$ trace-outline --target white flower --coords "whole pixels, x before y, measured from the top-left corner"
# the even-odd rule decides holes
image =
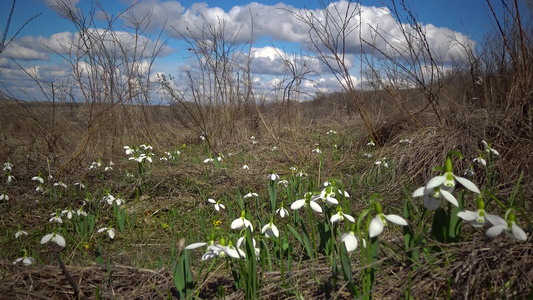
[[[128,155],[132,155],[134,153],[134,149],[133,149],[128,146],[124,146],[123,148],[125,149],[125,154]]]
[[[5,162],[4,164],[3,171],[7,171],[11,172],[13,167],[13,164],[9,162]]]
[[[365,153],[362,155],[368,158],[372,158],[374,156],[370,153]]]
[[[209,163],[214,161],[214,159],[212,158],[208,158],[203,161],[205,163]]]
[[[302,171],[299,172],[294,176],[299,177],[303,177],[307,176],[307,173],[306,173]]]
[[[278,238],[279,236],[279,231],[278,229],[272,221],[265,225],[264,225],[261,232],[267,237],[273,237]]]
[[[80,182],[78,182],[73,185],[76,186],[80,188],[81,189],[85,189],[85,187],[84,183]]]
[[[63,222],[61,218],[61,213],[57,213],[57,212],[55,213],[51,213],[51,219],[50,217],[49,222],[54,222],[62,224]]]
[[[44,191],[44,190],[42,186],[37,186],[39,187],[36,187],[35,191],[38,192],[39,192],[43,193]]]
[[[327,204],[331,206],[336,205],[338,204],[338,200],[334,197],[336,197],[336,193],[335,191],[336,189],[331,186],[326,186],[321,192],[319,196],[320,199],[324,200]]]
[[[249,227],[252,232],[253,232],[253,226],[251,222],[244,217],[244,213],[242,213],[240,217],[231,222],[231,228],[234,230],[240,230],[246,228],[244,227]]]
[[[115,199],[114,195],[108,194],[104,196],[102,200],[103,202],[107,202],[110,206],[111,205],[114,203]]]
[[[272,181],[275,181],[280,179],[280,178],[277,174],[273,173],[271,174],[269,174],[267,178]]]
[[[256,247],[256,241],[253,237],[252,240],[252,244],[254,248],[255,255],[258,259],[259,258],[260,250],[260,248]],[[240,249],[242,245],[245,240],[245,236],[241,236],[237,241],[237,248]]]
[[[453,204],[454,206],[458,206],[458,203],[455,197],[451,193],[446,190],[439,187],[436,187],[432,189],[428,189],[427,186],[419,188],[413,192],[412,197],[419,197],[424,196],[423,200],[425,207],[429,210],[435,210],[439,207],[441,202],[440,199],[442,197],[446,200]]]
[[[9,196],[7,194],[3,193],[4,194],[0,194],[0,201],[5,200],[3,201],[7,201],[9,200]]]
[[[271,151],[275,151],[279,149],[278,148],[277,146],[273,146],[271,149]]]
[[[459,182],[462,185],[469,190],[475,193],[480,194],[480,192],[476,185],[468,179],[455,175],[451,172],[446,172],[442,175],[438,176],[432,178],[426,185],[427,189],[433,189],[437,187],[443,187],[451,193],[455,189],[455,185],[456,185],[455,181]]]
[[[22,262],[24,266],[30,266],[34,263],[34,259],[31,257],[24,256],[24,257],[17,258],[14,262],[13,260],[13,265],[18,264],[20,262]]]
[[[57,187],[58,186],[66,189],[67,187],[68,186],[64,183],[62,182],[59,182],[55,183],[52,185]]]
[[[219,203],[219,201],[215,201],[215,200],[210,198],[209,200],[208,198],[208,202],[214,204],[214,207],[216,211],[219,211],[221,209],[225,209],[225,206],[224,205]]]
[[[244,198],[242,199],[246,199],[252,197],[258,197],[258,194],[254,192],[250,192],[248,193],[242,197]]]
[[[483,227],[488,219],[490,223],[497,222],[499,221],[495,218],[499,218],[500,217],[490,214],[486,213],[484,209],[479,209],[475,211],[463,210],[457,213],[457,216],[464,220],[465,221],[469,222],[473,227]]]
[[[209,246],[205,249],[208,250],[203,254],[202,258],[202,262],[203,261],[219,256],[222,253],[224,253],[224,246],[223,246],[219,244],[215,244],[214,241],[210,241],[209,244],[205,242],[199,242],[191,244],[185,247],[186,250],[193,250],[207,245]]]
[[[358,241],[356,237],[355,238],[355,234],[353,231],[349,231],[351,232],[345,233],[341,236],[340,241],[341,243],[345,243],[346,248],[348,252],[351,252],[355,251],[358,245]]]
[[[510,213],[507,217],[507,221],[498,216],[494,216],[487,219],[494,225],[486,231],[486,236],[490,237],[494,237],[500,234],[505,230],[508,236],[508,237],[515,240],[526,241],[527,239],[527,235],[517,224],[516,226],[515,218],[514,214]]]
[[[236,248],[230,243],[229,245],[222,248],[222,249],[226,255],[232,258],[237,259],[241,258],[245,258],[245,252],[238,248]]]
[[[6,181],[9,185],[11,182],[15,180],[15,177],[11,175],[8,175]]]
[[[35,176],[30,179],[33,181],[37,181],[41,184],[44,184],[44,179],[39,175],[37,176]]]
[[[388,215],[383,214],[380,206],[376,201],[376,210],[377,214],[371,219],[369,227],[369,237],[371,238],[376,237],[382,233],[384,228],[387,224],[387,221],[391,222],[395,224],[403,226],[407,226],[409,224],[403,218],[397,215],[390,214]]]
[[[296,201],[292,203],[290,208],[293,210],[297,210],[303,207],[305,207],[310,206],[312,210],[318,213],[322,213],[322,209],[320,205],[315,202],[315,201],[320,198],[316,197],[312,197],[312,193],[306,193],[306,194],[305,198],[297,200]]]
[[[282,186],[287,187],[289,183],[287,180],[280,180],[279,182],[278,180],[278,185],[284,185]]]
[[[499,155],[499,152],[491,147],[493,146],[489,144],[486,141],[482,140],[481,142],[484,148],[484,149],[487,153],[491,153],[496,156]]]
[[[373,140],[369,140],[371,141],[367,143],[367,146],[375,146],[375,144]]]
[[[483,165],[483,166],[487,166],[485,165],[487,164],[485,158],[484,160],[481,156],[479,157],[478,157],[474,159],[473,158],[473,162],[477,162]]]
[[[287,210],[282,206],[282,207],[276,210],[275,213],[280,215],[281,218],[283,218],[287,215],[289,214]]]
[[[245,165],[242,166],[242,169],[245,170],[249,169],[249,166],[245,164]]]
[[[313,148],[312,152],[316,152],[318,154],[322,153],[322,152],[318,147],[314,149]]]
[[[330,221],[332,223],[334,223],[339,222],[344,220],[344,218],[348,219],[350,222],[355,223],[355,219],[350,215],[346,214],[343,213],[341,209],[339,209],[337,213],[331,216]]]
[[[81,216],[86,217],[87,215],[87,214],[84,210],[83,212],[83,207],[80,207],[77,211],[76,209],[76,213],[80,218]]]
[[[332,129],[327,132],[326,133],[327,135],[331,134],[335,134],[338,133],[334,130]]]
[[[61,213],[61,215],[65,215],[65,213],[68,219],[72,219],[72,218],[74,211],[73,211],[69,208],[70,209],[63,210]]]
[[[56,233],[51,233],[46,235],[41,239],[40,243],[43,244],[45,244],[49,242],[55,242],[58,246],[63,247],[65,247],[66,243],[65,240],[60,234]]]
[[[407,139],[402,139],[398,142],[401,144],[412,144],[413,142],[411,140]]]
[[[105,231],[108,235],[110,239],[114,239],[115,235],[115,231],[114,228],[110,227],[105,227],[101,228],[96,232],[101,233]]]
[[[25,235],[27,236],[28,234],[27,232],[22,230],[18,230],[15,234],[15,238],[19,238],[20,236]]]

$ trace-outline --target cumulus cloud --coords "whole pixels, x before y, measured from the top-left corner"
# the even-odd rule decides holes
[[[117,58],[123,58],[125,55],[131,59],[134,52],[137,57],[150,57],[157,54],[159,57],[168,55],[176,51],[168,46],[152,40],[144,36],[136,36],[130,33],[123,31],[116,31],[112,32],[102,29],[90,29],[84,39],[91,42],[86,44],[92,44],[91,51],[100,51],[104,49],[108,55],[112,55]],[[0,55],[0,57],[7,57],[15,59],[34,60],[49,60],[51,54],[55,53],[60,54],[68,54],[79,49],[81,53],[85,52],[85,43],[81,41],[80,33],[60,32],[47,37],[39,36],[26,36],[15,39]]]
[[[327,15],[337,22],[343,22],[346,10],[352,17],[347,27],[353,30],[346,37],[346,52],[356,55],[370,50],[368,43],[371,43],[386,55],[401,56],[401,51],[407,42],[403,36],[402,29],[408,34],[413,33],[407,24],[399,24],[386,7],[362,6],[343,0],[330,3],[327,8],[329,15],[322,9],[299,9],[286,4],[266,5],[255,2],[241,6],[235,6],[226,11],[218,7],[210,7],[204,3],[196,3],[187,8],[176,1],[149,0],[141,2],[133,8],[132,13],[138,17],[151,14],[152,18],[150,25],[153,29],[165,27],[169,35],[175,37],[188,36],[190,31],[195,32],[205,30],[208,23],[214,29],[223,24],[226,37],[233,37],[238,44],[250,41],[252,34],[254,39],[268,37],[276,41],[295,42],[305,44],[309,42],[309,25],[302,21],[319,26],[318,22],[324,21]],[[435,55],[445,61],[449,61],[461,57],[463,52],[461,45],[473,46],[473,42],[464,34],[445,28],[439,28],[429,24],[420,24],[426,35],[427,41]],[[337,15],[336,11],[342,12]]]

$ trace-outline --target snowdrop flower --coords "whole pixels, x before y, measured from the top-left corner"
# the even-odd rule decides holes
[[[37,181],[41,184],[44,184],[44,180],[41,176],[40,174],[37,176],[35,176],[30,179],[33,181]]]
[[[7,194],[3,193],[1,194],[0,195],[0,201],[9,201],[9,196]]]
[[[41,244],[45,244],[49,242],[53,242],[57,244],[57,245],[61,247],[65,247],[66,243],[64,237],[63,237],[59,234],[54,232],[46,235],[42,238],[40,242]]]
[[[480,156],[474,159],[473,160],[474,163],[477,163],[475,162],[482,164],[484,166],[488,165],[487,164],[485,159],[480,155]]]
[[[294,176],[299,177],[304,177],[308,175],[308,174],[302,171],[299,172]]]
[[[15,238],[17,238],[17,239],[22,236],[25,235],[27,236],[28,234],[27,232],[22,230],[18,230],[15,234]]]
[[[261,231],[266,237],[270,237],[271,238],[273,237],[278,238],[279,236],[279,231],[277,227],[273,224],[273,220],[271,220],[268,224],[264,225]]]
[[[279,214],[281,218],[283,218],[287,215],[288,217],[288,212],[284,207],[282,202],[281,208],[278,209],[274,212],[277,214]]]
[[[226,255],[232,258],[236,259],[245,258],[246,256],[244,251],[238,248],[235,248],[230,241],[228,245],[228,246],[223,247],[222,249]]]
[[[13,260],[13,265],[17,264],[21,261],[24,266],[30,266],[34,263],[34,259],[31,257],[27,256],[27,252],[28,251],[24,250],[24,253],[23,257],[17,258],[14,262]]]
[[[62,214],[64,217],[65,213],[68,219],[72,219],[73,213],[75,213],[72,209],[68,208],[70,209],[66,209],[61,212],[61,216]]]
[[[382,165],[386,168],[390,167],[389,166],[388,161],[387,163],[386,158],[381,158],[381,159],[375,162],[374,164],[380,166]]]
[[[287,180],[280,180],[279,182],[278,180],[278,185],[284,185],[282,186],[287,187],[289,183]]]
[[[108,194],[103,197],[102,202],[106,202],[110,205],[112,205],[115,200],[115,197],[113,195],[109,194]]]
[[[253,237],[252,239],[252,244],[254,248],[255,255],[259,260],[260,249],[255,245],[257,244],[255,239]],[[241,249],[241,246],[243,246],[243,242],[245,241],[245,236],[241,236],[237,241],[237,248],[240,249]],[[243,253],[244,255],[244,252]]]
[[[123,147],[125,151],[126,156],[127,155],[131,155],[134,154],[135,150],[129,147],[130,146],[125,146]]]
[[[318,146],[316,148],[312,150],[312,152],[316,152],[317,154],[321,154],[322,152]]]
[[[57,182],[52,185],[57,187],[58,186],[66,189],[67,187],[67,185],[65,183],[61,182]]]
[[[478,195],[476,200],[478,209],[475,211],[463,210],[457,213],[457,216],[464,220],[468,222],[474,227],[480,227],[484,226],[487,220],[492,223],[497,222],[499,217],[485,212],[485,205],[482,199],[482,194]]]
[[[114,169],[110,166],[106,166],[104,169],[105,172],[111,171]]]
[[[370,153],[364,153],[363,156],[368,158],[372,158],[374,156]]]
[[[13,164],[9,162],[5,162],[4,164],[3,171],[6,172],[6,171],[11,172],[13,167]]]
[[[74,186],[79,188],[80,189],[85,189],[85,187],[84,183],[80,182],[78,182],[74,184]]]
[[[225,206],[224,205],[219,203],[220,199],[219,201],[215,201],[215,200],[210,198],[209,197],[208,202],[214,204],[214,207],[216,211],[219,211],[221,209],[225,209]]]
[[[462,173],[466,176],[468,176],[472,177],[476,174],[475,173],[473,169],[471,165],[471,167],[467,169]]]
[[[372,139],[365,145],[369,146],[373,146],[371,147],[375,146],[375,144],[373,140]]]
[[[335,134],[338,133],[334,130],[332,129],[327,132],[326,133],[327,135],[331,134]]]
[[[515,240],[526,241],[527,239],[527,235],[516,223],[516,216],[511,212],[506,214],[506,219],[502,219],[502,218],[498,216],[494,216],[493,218],[487,219],[494,225],[486,231],[486,236],[490,237],[494,237],[499,235],[505,230],[508,236],[508,237]]]
[[[59,212],[54,212],[56,213],[51,213],[51,219],[50,217],[49,222],[54,222],[62,224],[63,222],[61,217],[61,213]]]
[[[245,164],[245,165],[242,166],[243,171],[244,170],[248,170],[249,168],[249,166]]]
[[[9,184],[16,179],[15,178],[15,177],[10,174],[7,176],[6,182]]]
[[[249,227],[252,232],[253,232],[253,226],[251,222],[245,218],[245,212],[244,209],[241,213],[241,216],[233,221],[232,220],[231,227],[234,230],[241,230],[247,227]]]
[[[491,153],[496,156],[500,155],[499,154],[499,152],[491,147],[491,144],[488,144],[486,141],[482,140],[481,142],[484,148],[484,149],[487,153]]]
[[[214,241],[214,236],[213,234],[209,242],[210,243],[203,242],[199,242],[191,244],[185,247],[184,249],[188,250],[192,250],[200,248],[206,246],[204,245],[208,245],[205,252],[202,257],[202,261],[206,261],[207,260],[218,256],[224,253],[224,246],[220,244],[216,244]]]
[[[280,178],[277,174],[273,173],[271,173],[267,178],[272,181],[275,181],[280,179]]]
[[[39,187],[36,187],[35,191],[38,192],[39,192],[43,193],[44,191],[44,190],[42,186],[37,186]]]
[[[428,189],[427,186],[419,188],[413,192],[412,197],[419,197],[423,196],[424,206],[429,210],[435,210],[439,207],[441,202],[440,199],[441,197],[453,204],[455,206],[459,206],[457,201],[455,197],[451,193],[446,190],[439,187],[436,187],[432,189]]]
[[[345,214],[342,212],[342,207],[340,206],[338,206],[337,211],[337,213],[331,216],[330,221],[332,223],[343,221],[345,218],[349,220],[350,222],[355,223],[355,220],[351,215]]]
[[[258,194],[254,192],[250,192],[246,194],[243,196],[243,199],[246,199],[252,197],[258,197]]]
[[[101,233],[105,231],[108,235],[110,239],[114,239],[115,235],[115,231],[114,228],[110,227],[103,227],[97,230],[98,233]]]
[[[337,187],[333,186],[328,182],[326,183],[329,185],[323,184],[326,186],[325,187],[321,192],[319,196],[319,198],[323,200],[330,206],[337,205],[339,201],[335,198],[336,196],[336,192],[338,191]],[[348,193],[345,190],[344,195],[346,197],[350,197]]]
[[[340,239],[340,242],[345,244],[345,245],[347,252],[351,252],[355,251],[358,245],[358,240],[356,236],[355,235],[355,223],[353,223],[349,232],[343,234]]]
[[[273,146],[271,149],[271,151],[275,151],[279,149],[278,148],[277,146]]]
[[[214,161],[214,159],[212,158],[208,158],[204,160],[203,163],[209,163]]]
[[[293,210],[297,210],[303,207],[307,207],[307,206],[311,207],[312,210],[318,213],[322,213],[322,209],[320,205],[318,203],[314,202],[320,198],[315,196],[314,196],[309,192],[305,194],[305,198],[297,200],[296,201],[292,203],[290,208]]]
[[[480,195],[480,191],[473,182],[465,178],[457,176],[452,172],[452,164],[450,155],[448,155],[446,159],[445,169],[445,173],[443,175],[437,176],[433,178],[427,183],[426,188],[430,190],[440,187],[444,188],[444,189],[450,193],[455,189],[456,181],[462,185],[469,190]]]
[[[288,169],[293,173],[296,173],[298,170],[296,166],[293,166]]]
[[[369,229],[369,237],[372,238],[376,237],[382,233],[384,228],[387,224],[387,221],[391,222],[395,224],[403,226],[407,226],[409,224],[403,218],[397,215],[390,214],[388,215],[383,214],[380,204],[376,202],[375,205],[376,216],[374,216],[370,222]]]
[[[82,217],[80,216],[86,217],[87,215],[87,214],[84,210],[83,212],[83,207],[80,207],[77,211],[76,209],[76,213],[78,217]]]

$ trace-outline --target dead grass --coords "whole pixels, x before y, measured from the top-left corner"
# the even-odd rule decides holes
[[[339,177],[353,196],[355,213],[365,205],[360,199],[378,191],[385,196],[383,206],[396,206],[403,201],[403,188],[411,189],[419,186],[436,174],[431,169],[443,163],[447,151],[458,150],[466,157],[453,163],[457,172],[466,169],[478,154],[481,139],[489,141],[501,154],[494,165],[501,178],[495,188],[499,197],[507,197],[523,173],[521,192],[530,212],[533,190],[530,154],[533,150],[533,132],[520,122],[520,113],[503,114],[464,107],[450,115],[447,126],[427,126],[421,128],[405,119],[385,115],[377,128],[383,138],[372,159],[361,158],[367,150],[368,137],[360,120],[341,105],[328,116],[329,102],[323,107],[301,105],[297,110],[301,117],[290,124],[273,108],[263,107],[259,126],[252,126],[249,120],[236,123],[231,133],[213,131],[211,154],[225,154],[226,169],[209,168],[210,178],[209,184],[201,179],[206,167],[189,159],[180,160],[177,166],[166,165],[153,168],[146,193],[149,197],[136,202],[137,192],[147,181],[126,182],[121,174],[133,166],[124,159],[122,145],[151,143],[159,153],[186,144],[182,149],[184,157],[198,157],[200,161],[207,157],[196,130],[184,128],[173,117],[176,113],[165,107],[118,107],[108,110],[111,117],[96,118],[94,131],[88,130],[87,108],[82,106],[61,106],[56,108],[56,124],[46,121],[51,112],[47,104],[30,105],[24,103],[0,102],[1,147],[0,160],[14,162],[17,182],[9,191],[12,199],[0,215],[3,242],[14,242],[6,235],[23,220],[25,227],[41,232],[51,209],[35,203],[34,184],[29,179],[38,173],[54,175],[69,183],[86,180],[94,191],[109,188],[127,198],[129,212],[139,214],[138,223],[152,233],[150,237],[130,236],[128,244],[132,253],[118,254],[107,248],[104,254],[111,259],[111,267],[91,265],[92,256],[77,248],[68,255],[67,268],[82,291],[90,298],[94,298],[97,288],[101,297],[123,299],[156,299],[172,297],[174,284],[168,264],[161,269],[151,269],[141,265],[136,257],[147,256],[154,261],[169,249],[168,242],[186,238],[184,215],[208,209],[203,200],[208,196],[235,198],[235,190],[264,190],[265,176],[273,170],[282,175],[289,175],[289,166],[295,166],[312,175],[317,184],[330,177]],[[413,298],[489,299],[495,296],[522,298],[530,291],[533,265],[530,243],[518,243],[497,239],[491,242],[478,237],[474,241],[459,245],[448,245],[446,250],[421,263],[421,267],[413,271],[389,253],[380,265],[380,276],[374,290],[375,299],[400,299],[409,288]],[[280,273],[276,271],[262,273],[262,299],[291,299],[301,295],[306,299],[350,298],[341,279],[334,286],[329,265],[323,256],[316,260],[301,261],[287,275],[287,286],[282,288]],[[1,260],[0,293],[5,299],[73,299],[74,293],[53,258],[42,252],[45,261],[32,267],[13,266],[8,259]],[[227,299],[242,298],[242,292],[234,289],[233,280],[221,269],[206,279],[199,291],[201,298],[218,298],[218,286],[222,286]],[[337,160],[328,155],[318,181],[318,157],[311,152],[316,142],[330,153],[333,141],[325,133],[331,129],[336,129],[341,155]],[[375,185],[367,183],[375,176],[374,158],[389,157],[394,163],[394,172]],[[115,172],[104,178],[85,169],[97,158],[115,161]],[[179,211],[179,225],[173,234],[160,228],[172,210]],[[83,201],[82,196],[57,203],[55,209]],[[422,114],[417,117],[431,125],[431,116]],[[250,135],[255,135],[259,143],[251,146]],[[244,172],[240,167],[249,161],[251,169]],[[413,144],[399,144],[400,139],[410,139]],[[119,237],[115,244],[127,243]],[[475,183],[482,186],[485,182],[481,179]],[[189,230],[200,230],[191,224]],[[138,247],[131,244],[152,246]]]

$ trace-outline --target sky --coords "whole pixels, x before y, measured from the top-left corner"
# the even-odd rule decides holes
[[[134,43],[128,24],[132,17],[141,18],[150,14],[150,21],[140,41],[146,46],[145,50],[152,51],[161,46],[159,36],[166,42],[151,65],[149,61],[139,61],[139,73],[156,83],[159,75],[178,77],[186,70],[194,70],[198,65],[191,57],[190,46],[182,37],[191,38],[186,29],[199,29],[207,23],[214,24],[224,19],[226,35],[235,37],[236,50],[245,54],[252,50],[252,69],[254,73],[254,88],[266,91],[286,81],[286,65],[280,55],[293,59],[295,65],[308,65],[303,61],[312,62],[313,69],[302,85],[309,93],[335,91],[340,89],[339,83],[327,67],[319,61],[309,47],[309,27],[290,14],[307,10],[317,16],[322,16],[322,1],[283,1],[261,0],[257,2],[237,1],[210,1],[142,0],[133,2],[129,0],[99,1],[107,16],[99,9],[95,13],[93,30],[103,32],[106,18],[117,18],[113,28],[126,48],[132,48]],[[16,37],[0,54],[0,89],[19,98],[42,100],[41,89],[28,74],[42,82],[57,82],[57,86],[63,83],[72,81],[72,65],[67,62],[74,57],[68,48],[79,35],[75,26],[63,17],[57,6],[57,0],[17,0],[7,36],[8,40],[33,16],[39,15],[23,27]],[[429,44],[445,66],[462,57],[457,42],[474,47],[480,44],[487,33],[494,28],[485,0],[406,0],[424,28]],[[355,82],[362,84],[360,56],[361,51],[368,53],[372,50],[361,46],[360,37],[368,41],[376,38],[371,33],[371,28],[377,29],[387,41],[375,41],[376,48],[388,52],[392,42],[402,43],[397,24],[386,7],[391,1],[369,1],[361,0],[361,30],[354,31],[347,41],[347,56],[346,61]],[[0,31],[4,34],[6,22],[12,1],[0,1]],[[82,0],[62,0],[83,12],[88,17],[93,1]],[[342,11],[347,9],[348,1],[331,2]],[[154,103],[164,102],[164,96],[155,96]],[[91,67],[81,65],[88,73]],[[120,13],[133,5],[126,13]],[[301,53],[308,58],[302,60]],[[180,84],[172,86],[181,89]],[[250,47],[250,36],[253,40]]]

